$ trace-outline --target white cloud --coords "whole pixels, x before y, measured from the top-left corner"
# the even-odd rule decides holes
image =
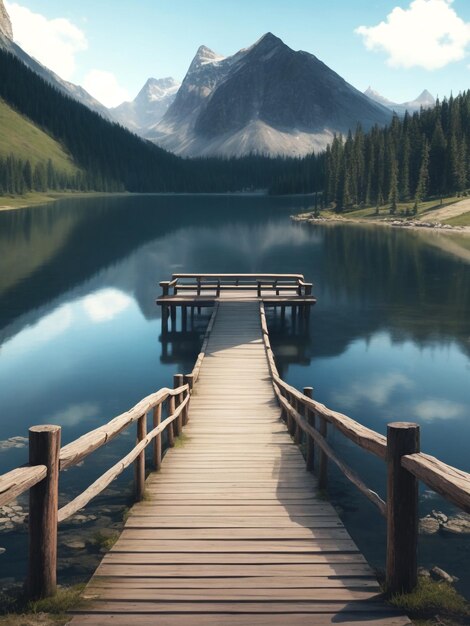
[[[413,408],[414,414],[423,421],[428,422],[439,420],[454,419],[464,417],[467,408],[462,404],[457,403],[446,399],[433,398],[429,398],[418,403]]]
[[[420,67],[430,70],[442,68],[452,62],[462,60],[466,55],[466,50],[470,40],[470,24],[461,19],[451,5],[454,0],[413,0],[406,10],[396,6],[383,22],[371,27],[361,26],[354,31],[363,37],[366,48],[370,50],[384,50],[388,55],[388,65],[402,68]]]
[[[129,92],[119,84],[115,75],[111,72],[93,69],[85,77],[83,84],[84,88],[101,103],[108,107],[113,107],[131,99]]]
[[[86,313],[92,322],[98,323],[112,320],[114,318],[126,309],[132,304],[132,299],[123,293],[114,289],[106,289],[85,297],[83,301],[83,307]]]
[[[97,416],[99,412],[99,408],[97,405],[89,403],[70,405],[68,408],[59,411],[48,419],[48,423],[64,426],[74,426],[79,424],[83,421]]]
[[[88,43],[84,32],[67,19],[63,18],[48,19],[44,16],[16,3],[4,2],[12,21],[15,41],[29,54],[63,78],[70,79],[73,75],[76,65],[76,55],[88,48]]]
[[[391,372],[387,374],[374,376],[366,381],[362,380],[351,384],[346,390],[335,395],[335,400],[345,406],[352,408],[356,406],[363,401],[369,402],[379,407],[387,405],[393,393],[399,389],[409,389],[413,387],[411,381],[402,374],[398,372]]]

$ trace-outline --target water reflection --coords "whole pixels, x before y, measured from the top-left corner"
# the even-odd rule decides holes
[[[313,285],[318,301],[305,328],[269,311],[271,338],[282,376],[297,387],[314,386],[316,398],[383,433],[389,420],[418,420],[423,426],[423,450],[470,471],[467,447],[469,434],[470,278],[468,261],[456,255],[452,237],[444,247],[432,234],[340,225],[315,228],[289,221],[290,214],[306,209],[309,200],[221,197],[128,197],[70,201],[0,215],[0,442],[26,435],[30,423],[60,422],[65,443],[117,415],[154,390],[169,384],[173,374],[189,372],[198,353],[209,312],[189,323],[186,333],[178,329],[163,336],[156,302],[158,283],[175,271],[214,272],[302,272]],[[332,471],[332,492],[352,533],[371,559],[380,565],[384,535],[367,533],[375,512]],[[82,467],[61,476],[61,493],[68,498],[93,480],[131,446],[133,434],[115,441]],[[384,493],[384,467],[378,459],[372,459],[335,433],[332,442],[375,490]],[[470,570],[448,545],[437,554],[435,544],[423,544],[424,557],[444,565],[453,554],[463,581],[470,588]],[[16,534],[0,537],[7,550],[0,562],[19,574],[23,563],[21,542]],[[27,448],[0,445],[0,473],[26,461]],[[422,493],[422,512],[443,504]],[[130,475],[124,475],[117,487],[123,505]],[[459,555],[469,554],[460,539]]]

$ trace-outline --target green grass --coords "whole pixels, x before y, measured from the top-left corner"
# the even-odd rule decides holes
[[[39,162],[46,162],[51,159],[57,170],[69,173],[75,173],[78,169],[71,158],[60,144],[36,126],[25,117],[15,111],[0,98],[0,156],[5,157],[12,153],[19,158],[30,160],[33,165]]]
[[[470,620],[470,604],[456,590],[451,584],[444,582],[438,582],[426,577],[420,577],[417,588],[411,594],[399,594],[392,596],[389,600],[390,604],[403,610],[410,618],[427,619],[436,616]]]
[[[48,626],[55,626],[66,624],[71,618],[65,614],[85,602],[80,597],[86,585],[81,584],[70,587],[60,588],[54,597],[32,602],[25,600],[23,596],[12,597],[4,596],[0,599],[0,626],[33,626],[37,624]]]
[[[93,539],[93,545],[98,548],[108,551],[114,546],[119,537],[119,532],[106,533],[99,531],[94,534]]]
[[[175,448],[181,448],[185,446],[190,440],[190,437],[183,433],[178,437],[175,438]]]
[[[445,221],[446,224],[449,224],[453,226],[470,226],[470,211],[457,216]]]
[[[396,212],[394,216],[390,216],[390,205],[386,204],[379,207],[379,213],[377,216],[375,207],[368,207],[355,209],[339,214],[347,219],[382,219],[385,217],[392,217],[399,218],[403,217],[407,209],[411,217],[423,217],[428,213],[434,210],[442,208],[465,199],[459,195],[443,199],[442,205],[440,199],[435,199],[420,203],[417,216],[412,216],[411,213],[414,205],[414,201],[398,203]]]

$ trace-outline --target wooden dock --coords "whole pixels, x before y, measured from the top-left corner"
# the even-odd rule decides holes
[[[140,625],[171,626],[296,626],[348,623],[393,626],[411,623],[384,603],[373,572],[343,526],[333,507],[319,496],[316,480],[305,468],[303,457],[280,419],[280,408],[275,393],[262,333],[259,302],[256,293],[240,302],[221,298],[192,396],[183,445],[169,449],[161,470],[146,479],[146,499],[134,506],[119,540],[103,560],[84,593],[89,602],[72,620],[72,626]]]
[[[470,514],[470,474],[420,451],[420,426],[414,423],[389,422],[386,436],[316,401],[311,386],[300,391],[281,378],[272,349],[265,311],[267,305],[279,310],[282,324],[288,307],[292,332],[306,323],[313,303],[312,287],[301,275],[183,274],[161,284],[162,334],[175,338],[179,307],[182,332],[200,333],[194,318],[200,306],[214,308],[192,373],[174,375],[173,386],[157,390],[123,413],[62,447],[60,425],[42,425],[29,428],[29,463],[0,476],[0,506],[13,502],[20,495],[29,491],[29,552],[26,592],[31,600],[54,596],[57,589],[57,528],[100,494],[130,465],[134,466],[135,502],[120,538],[102,562],[83,594],[88,599],[71,619],[72,626],[319,626],[337,623],[400,626],[411,622],[386,604],[373,573],[342,524],[333,507],[322,497],[328,486],[328,467],[333,463],[387,521],[386,588],[388,594],[413,592],[418,582],[418,486],[420,482],[462,510]],[[87,488],[59,509],[60,472],[75,466],[131,426],[137,426],[137,443]],[[386,501],[363,481],[330,444],[328,432],[333,430],[383,462],[387,473]],[[146,478],[146,450],[152,450],[152,473]],[[374,533],[375,520],[371,519],[370,534]]]

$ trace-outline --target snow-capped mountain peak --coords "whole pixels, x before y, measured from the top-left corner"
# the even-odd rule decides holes
[[[426,89],[414,100],[402,103],[397,103],[386,98],[369,86],[367,90],[363,93],[372,100],[386,107],[399,115],[405,115],[406,112],[411,113],[417,112],[422,108],[431,108],[437,103],[431,93]]]
[[[161,79],[149,78],[135,99],[136,101],[155,102],[161,101],[169,96],[175,96],[181,84],[171,77],[167,77]]]
[[[149,78],[133,102],[125,102],[118,106],[110,110],[112,117],[121,124],[126,127],[135,132],[141,133],[147,128],[157,123],[164,115],[174,100],[180,87],[180,83],[171,77],[161,78],[163,79]]]

